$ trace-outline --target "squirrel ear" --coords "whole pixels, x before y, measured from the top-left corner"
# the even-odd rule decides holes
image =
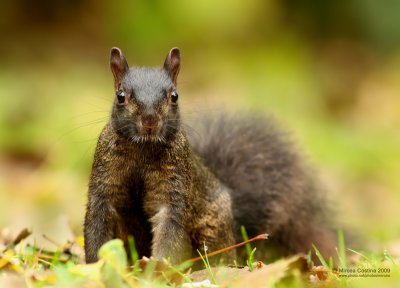
[[[177,47],[171,49],[166,58],[164,64],[164,69],[165,69],[175,85],[180,68],[180,60],[181,60],[180,56],[180,52],[179,48],[175,48]]]
[[[128,63],[127,62],[122,52],[119,48],[115,47],[114,46],[111,50],[110,60],[110,64],[112,72],[114,76],[115,83],[114,83],[116,91],[120,88],[120,84],[123,76],[129,69]]]

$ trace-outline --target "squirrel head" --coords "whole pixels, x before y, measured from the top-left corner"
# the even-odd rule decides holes
[[[145,142],[166,142],[180,129],[180,120],[178,102],[178,94],[176,88],[177,77],[180,69],[180,52],[178,48],[174,48],[170,50],[165,60],[162,68],[129,68],[127,61],[119,48],[113,47],[111,51],[110,64],[112,72],[114,76],[115,98],[111,118],[111,123],[114,129],[117,133],[130,141],[138,143]]]

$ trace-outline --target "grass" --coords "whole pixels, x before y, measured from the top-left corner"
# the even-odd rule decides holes
[[[326,259],[322,256],[317,247],[313,246],[314,252],[322,264],[323,268],[313,266],[306,270],[298,264],[306,260],[302,257],[283,259],[267,265],[245,269],[222,267],[224,266],[212,267],[208,258],[207,247],[204,242],[204,255],[198,251],[205,268],[201,277],[195,275],[203,271],[191,273],[188,265],[173,266],[167,261],[157,261],[150,259],[139,259],[135,246],[133,237],[129,239],[129,254],[134,264],[128,265],[128,258],[121,240],[115,239],[103,245],[99,252],[99,262],[85,265],[80,255],[68,254],[65,248],[59,247],[53,252],[43,250],[33,246],[25,245],[23,240],[16,246],[10,243],[4,251],[0,253],[0,288],[10,276],[19,280],[23,285],[14,287],[104,287],[178,287],[185,283],[185,287],[193,287],[195,281],[209,281],[213,285],[222,285],[228,287],[234,287],[243,281],[254,281],[254,286],[267,276],[269,283],[267,287],[303,287],[313,282],[324,283],[325,287],[367,287],[381,283],[397,283],[400,279],[400,259],[393,257],[387,250],[377,254],[360,252],[346,247],[343,232],[338,230],[338,263],[334,263],[333,258]],[[255,248],[250,251],[247,263],[254,263]],[[355,274],[369,274],[381,275],[380,277],[364,276],[355,277]],[[346,269],[355,269],[356,272],[346,272]],[[73,247],[79,243],[74,243],[69,247]],[[367,273],[361,271],[373,271]]]
[[[209,261],[207,253],[208,248],[207,247],[204,242],[203,244],[203,248],[205,253],[204,256],[203,256],[199,250],[197,250],[202,261],[203,261],[204,265],[205,266],[209,276],[214,284],[216,283],[215,277]]]
[[[248,258],[246,261],[247,266],[250,272],[254,270],[254,256],[256,249],[257,248],[252,249],[251,244],[249,244],[249,243],[245,245],[245,247],[247,254]],[[247,232],[244,226],[242,224],[241,228],[241,232],[243,240],[244,241],[248,241],[249,239]]]
[[[128,238],[128,244],[131,260],[133,264],[134,262],[133,269],[133,275],[135,275],[140,271],[139,264],[138,259],[139,261],[139,256],[137,251],[136,249],[135,242],[133,236],[129,235]]]
[[[338,247],[337,252],[340,265],[340,267],[345,268],[343,269],[347,268],[346,259],[346,250],[344,236],[343,230],[339,229],[341,230],[338,230]]]
[[[371,253],[363,253],[350,248],[346,248],[343,231],[339,229],[338,234],[338,244],[337,253],[339,263],[334,263],[333,259],[331,256],[328,262],[321,254],[316,246],[313,245],[314,252],[323,266],[328,275],[325,275],[330,283],[331,281],[335,287],[370,287],[374,287],[379,281],[392,283],[392,285],[400,280],[400,259],[396,259],[389,254],[387,250],[384,250],[381,254]],[[356,256],[358,260],[354,260],[354,257],[349,256]],[[350,263],[349,258],[353,258]],[[352,255],[348,255],[349,251]]]

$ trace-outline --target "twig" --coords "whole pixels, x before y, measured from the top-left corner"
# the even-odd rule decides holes
[[[33,232],[29,231],[30,230],[26,228],[22,230],[15,238],[13,242],[13,245],[16,245],[26,238],[31,235],[31,233]]]
[[[250,239],[231,246],[223,248],[219,250],[209,253],[207,253],[207,256],[210,257],[229,251],[245,245],[252,242],[263,240],[267,240],[269,236],[268,234],[261,234],[257,236]],[[195,262],[203,259],[201,258],[203,257],[199,256],[185,261],[184,263],[189,262]]]

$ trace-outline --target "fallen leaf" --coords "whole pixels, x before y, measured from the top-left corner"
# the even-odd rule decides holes
[[[310,274],[317,277],[318,279],[322,281],[327,280],[328,276],[328,273],[332,270],[329,270],[322,266],[315,266],[310,269]]]
[[[268,285],[274,285],[278,283],[291,277],[295,277],[299,275],[308,271],[307,266],[307,261],[305,255],[296,255],[289,258],[278,261],[260,268],[251,272],[245,270],[240,272],[240,277],[231,282],[227,283],[230,287],[247,287],[250,282],[252,287],[264,287]]]

